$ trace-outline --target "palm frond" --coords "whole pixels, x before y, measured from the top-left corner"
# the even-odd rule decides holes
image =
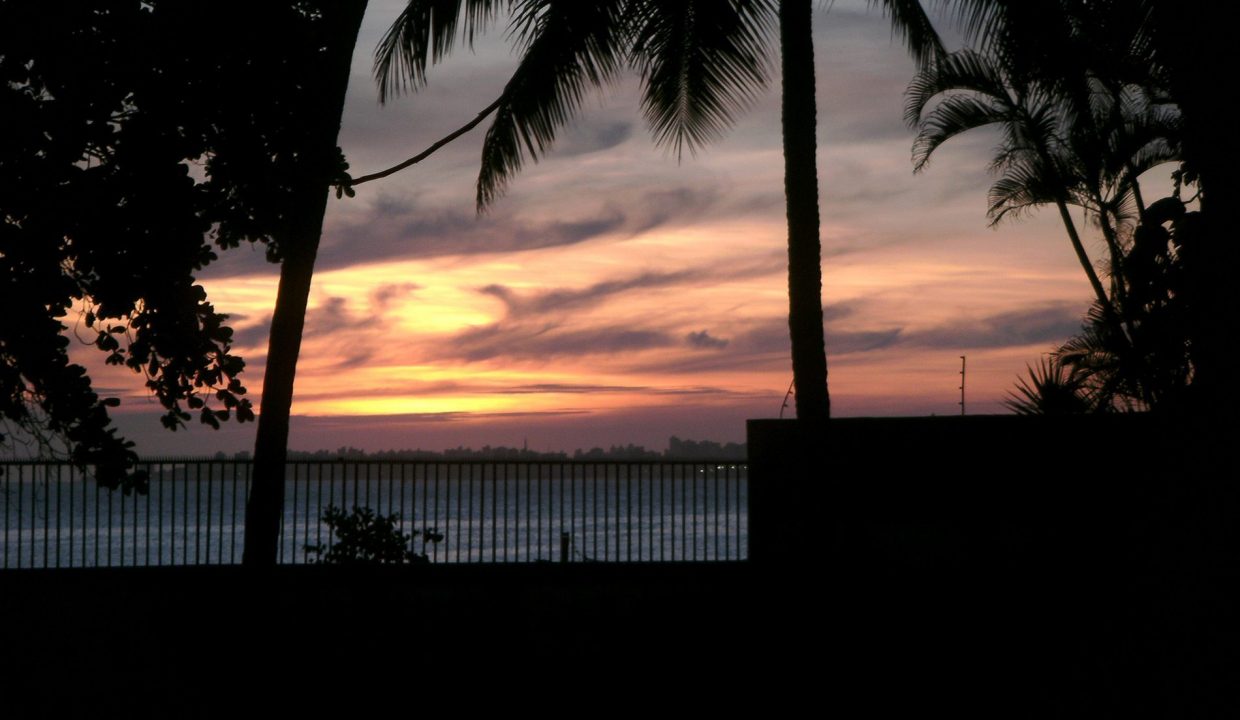
[[[881,5],[884,13],[891,18],[893,36],[899,36],[919,65],[926,66],[944,56],[946,52],[938,33],[934,28],[920,0],[869,0],[870,5]]]
[[[966,42],[994,37],[1005,20],[1004,4],[996,3],[991,0],[938,0],[937,5],[944,7],[955,7],[955,23],[964,31]]]
[[[458,27],[466,40],[471,43],[476,33],[484,29],[502,7],[510,7],[513,0],[408,0],[407,5],[387,31],[375,50],[373,72],[379,87],[381,103],[405,91],[423,85],[428,65],[439,61],[451,50],[458,37]]]
[[[1036,366],[1027,366],[1027,377],[1019,378],[1014,388],[1003,401],[1003,405],[1017,414],[1026,415],[1060,415],[1083,414],[1097,411],[1098,407],[1093,400],[1085,375],[1075,368],[1053,356],[1049,358],[1044,356]]]
[[[772,3],[765,0],[738,2],[734,0],[685,0],[678,2],[635,0],[629,3],[627,21],[631,34],[630,62],[640,71],[644,82],[642,107],[657,144],[671,146],[679,157],[686,146],[692,152],[717,137],[766,84],[769,70],[765,47],[774,9]]]
[[[1039,206],[1055,202],[1061,189],[1038,157],[1026,154],[1019,159],[1012,158],[1002,174],[992,185],[988,192],[988,215],[992,227],[1010,217],[1018,217]]]
[[[932,108],[921,121],[918,134],[914,141],[912,152],[914,171],[919,172],[925,168],[933,152],[941,145],[952,138],[973,129],[989,125],[1005,123],[1010,116],[1007,109],[999,105],[986,96],[963,94],[954,94],[946,97]]]
[[[578,0],[524,0],[518,3],[510,32],[523,57],[505,88],[493,123],[485,136],[476,200],[480,212],[501,195],[508,180],[519,171],[527,157],[535,161],[551,146],[557,130],[568,122],[578,110],[588,89],[601,86],[610,81],[624,64],[626,41],[622,20],[625,3],[621,0],[582,2]]]
[[[939,58],[935,62],[919,71],[910,82],[905,93],[905,123],[911,127],[917,127],[926,108],[937,95],[953,92],[967,92],[991,98],[996,102],[1005,104],[1008,99],[1008,88],[1001,68],[983,55],[971,50],[961,50]]]

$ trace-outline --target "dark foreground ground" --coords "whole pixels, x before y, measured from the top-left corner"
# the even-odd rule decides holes
[[[283,568],[262,577],[231,568],[19,572],[0,577],[0,684],[5,718],[48,716],[233,717],[244,707],[273,713],[341,711],[344,717],[445,707],[449,712],[483,708],[576,708],[574,714],[621,708],[634,711],[748,708],[794,712],[805,702],[817,713],[848,710],[843,717],[884,717],[891,709],[996,717],[1214,717],[1239,687],[1232,570],[1198,568],[1136,576],[1099,568],[1014,567],[931,573],[913,568],[877,572],[824,565],[803,578],[775,578],[747,565],[452,567],[350,571],[337,568]]]
[[[285,717],[479,714],[578,716],[625,713],[843,717],[1240,718],[1236,461],[1229,430],[1199,442],[1204,430],[1135,426],[988,426],[841,423],[836,438],[858,458],[846,475],[866,482],[835,482],[798,533],[807,540],[766,566],[750,564],[450,566],[352,568],[286,567],[263,573],[220,567],[33,571],[0,573],[0,717]],[[965,473],[950,474],[962,436],[975,442]],[[1062,448],[1089,442],[1085,459]],[[760,481],[751,455],[751,485]]]

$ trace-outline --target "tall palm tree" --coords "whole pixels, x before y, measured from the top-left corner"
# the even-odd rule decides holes
[[[782,76],[783,80],[781,117],[785,171],[785,190],[788,237],[789,322],[797,419],[821,423],[830,417],[830,399],[828,387],[822,305],[822,281],[816,125],[817,119],[811,1],[780,2],[779,18]]]
[[[783,131],[789,242],[789,316],[797,416],[818,421],[830,417],[823,329],[816,151],[816,108],[813,57],[811,0],[613,0],[589,4],[567,0],[454,1],[411,0],[376,51],[376,74],[384,96],[423,82],[427,66],[448,54],[459,34],[471,39],[502,8],[514,10],[513,29],[524,56],[495,107],[496,118],[484,141],[476,201],[481,209],[497,199],[504,186],[527,159],[536,159],[549,149],[556,132],[573,116],[586,89],[607,83],[626,64],[637,67],[644,81],[642,106],[657,143],[693,150],[717,135],[765,82],[764,38],[778,4],[783,80]],[[881,4],[920,62],[941,52],[941,44],[918,0],[882,0]]]
[[[820,221],[818,203],[816,120],[817,116],[812,29],[812,0],[784,0],[779,3],[779,17],[782,77],[782,124],[788,230],[790,329],[797,418],[823,422],[831,416],[823,329]],[[879,3],[892,20],[894,29],[902,35],[916,60],[922,64],[942,54],[942,45],[921,4],[915,0],[887,0]]]

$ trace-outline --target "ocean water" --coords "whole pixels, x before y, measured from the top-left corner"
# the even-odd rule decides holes
[[[325,507],[367,507],[381,515],[399,515],[399,530],[414,536],[413,551],[426,553],[433,562],[540,562],[738,560],[747,557],[747,472],[743,465],[720,463],[359,463],[307,462],[287,465],[279,560],[283,563],[313,562],[316,556],[304,548],[336,541],[331,528],[320,519]],[[90,477],[67,465],[8,464],[0,481],[0,568],[228,564],[240,562],[250,465],[223,461],[150,463],[150,492],[142,495],[100,490]],[[440,542],[421,542],[423,529],[443,536]]]

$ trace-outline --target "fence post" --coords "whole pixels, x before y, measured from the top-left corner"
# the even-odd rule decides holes
[[[560,538],[560,563],[566,563],[569,561],[570,533],[566,531],[561,531]]]

